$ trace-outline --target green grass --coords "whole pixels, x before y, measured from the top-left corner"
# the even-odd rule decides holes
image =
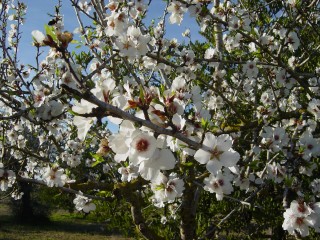
[[[53,213],[47,221],[41,220],[22,224],[13,217],[9,207],[7,204],[0,203],[0,240],[104,240],[102,239],[111,240],[120,240],[131,239],[112,235],[112,233],[108,233],[105,231],[104,224],[100,223],[92,223],[79,214],[71,214],[65,211],[58,211]]]

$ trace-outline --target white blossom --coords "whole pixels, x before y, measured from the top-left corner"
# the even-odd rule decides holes
[[[82,211],[86,213],[90,213],[88,212],[93,211],[96,209],[96,205],[93,203],[91,201],[88,197],[82,195],[84,194],[80,191],[79,194],[76,195],[76,197],[73,201],[74,204],[77,211]]]
[[[223,134],[217,137],[210,133],[206,133],[205,138],[203,142],[204,147],[196,152],[194,156],[195,160],[202,164],[206,164],[206,168],[210,173],[215,174],[223,167],[231,167],[235,166],[238,161],[240,157],[239,153],[235,151],[231,148],[232,146],[232,140],[229,135]]]

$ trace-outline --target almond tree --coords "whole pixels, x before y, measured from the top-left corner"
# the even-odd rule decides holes
[[[133,222],[138,232],[146,239],[208,239],[225,235],[229,232],[241,238],[285,238],[289,234],[298,238],[310,235],[315,236],[320,231],[319,188],[319,159],[320,153],[319,132],[320,104],[319,79],[320,75],[319,60],[319,1],[279,0],[270,1],[226,0],[148,0],[82,0],[58,1],[53,18],[44,28],[32,31],[35,59],[32,63],[21,63],[19,45],[22,37],[20,28],[24,21],[27,6],[21,1],[3,0],[0,11],[2,48],[0,89],[1,149],[0,190],[11,192],[14,198],[22,197],[16,183],[24,182],[55,187],[75,195],[74,203],[77,210],[87,212],[95,210],[94,201],[115,202],[123,199],[130,205]],[[179,25],[187,18],[198,23],[198,29],[180,31],[185,40],[169,39],[165,35],[170,24]],[[63,28],[67,17],[60,14],[61,4],[72,4],[79,26],[76,30]],[[147,21],[151,6],[161,4],[161,17]],[[193,40],[194,31],[199,31],[204,40]]]

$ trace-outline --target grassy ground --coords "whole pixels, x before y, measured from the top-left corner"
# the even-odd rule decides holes
[[[103,224],[91,223],[76,214],[70,214],[64,211],[60,211],[53,213],[50,217],[50,221],[39,221],[36,223],[29,223],[21,224],[16,221],[13,217],[9,207],[7,204],[0,203],[0,240],[105,240],[125,240],[130,238],[124,238],[117,236],[110,236],[105,230]]]

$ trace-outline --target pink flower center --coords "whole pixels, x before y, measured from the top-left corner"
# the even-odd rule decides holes
[[[176,113],[177,113],[177,108],[174,103],[170,103],[168,107],[169,114],[170,112],[172,115]]]
[[[111,11],[117,10],[115,9],[117,8],[116,4],[109,4],[108,6],[110,10]]]
[[[312,144],[308,144],[307,147],[310,151],[311,150],[313,149],[313,145]]]
[[[116,24],[115,23],[114,21],[113,21],[109,23],[109,28],[110,26],[113,30],[114,29]]]
[[[41,95],[36,95],[35,98],[36,103],[37,102],[41,102],[43,98]]]
[[[131,46],[129,42],[128,41],[123,44],[123,48],[128,50]]]
[[[299,212],[303,213],[307,210],[306,209],[303,203],[301,204],[299,204],[298,209]]]
[[[222,185],[223,187],[224,183],[223,179],[219,179],[218,182],[221,187]]]
[[[289,37],[288,38],[288,43],[293,44],[294,42],[293,38]]]
[[[216,146],[211,152],[211,159],[218,159],[218,161],[220,156],[223,152],[224,151],[219,151]]]
[[[119,14],[118,19],[119,20],[117,21],[124,22],[125,16],[124,12],[123,14],[122,12],[121,14]]]
[[[4,171],[2,177],[0,177],[1,182],[3,179],[3,181],[7,181],[9,176],[8,172],[6,171]]]
[[[299,216],[296,220],[297,225],[299,225],[299,226],[303,224],[304,222],[304,218],[300,217]]]
[[[172,192],[174,191],[175,187],[175,183],[173,182],[169,182],[171,183],[167,186],[166,191],[171,193]]]
[[[149,144],[148,140],[144,139],[140,139],[136,144],[136,148],[139,152],[143,152],[147,150],[149,146]]]

